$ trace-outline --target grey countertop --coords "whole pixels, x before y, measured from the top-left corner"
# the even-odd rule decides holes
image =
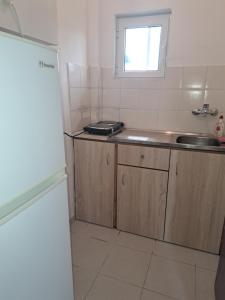
[[[165,131],[161,131],[147,130],[149,131],[142,130],[128,129],[124,129],[122,132],[110,137],[95,135],[91,135],[86,133],[82,133],[72,136],[76,139],[81,139],[101,141],[124,144],[133,144],[149,146],[162,147],[170,148],[175,149],[184,149],[200,151],[214,152],[225,153],[225,145],[217,146],[204,146],[185,144],[180,144],[176,142],[177,138],[184,135],[198,136],[209,137],[215,137],[214,135],[204,134],[191,133],[177,132]]]
[[[225,145],[217,146],[204,146],[185,144],[181,144],[177,143],[177,138],[180,136],[186,135],[207,137],[211,137],[215,138],[214,135],[205,134],[189,133],[179,132],[145,131],[125,129],[124,131],[116,135],[109,138],[108,140],[115,143],[119,143],[138,144],[149,146],[165,147],[176,149],[184,149],[215,152],[220,152],[225,153]]]

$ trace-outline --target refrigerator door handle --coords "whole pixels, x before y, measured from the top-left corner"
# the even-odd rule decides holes
[[[19,213],[31,205],[51,189],[53,188],[61,182],[65,180],[66,180],[67,176],[65,172],[65,168],[63,168],[37,184],[26,191],[20,195],[17,196],[13,199],[0,207],[0,225],[1,225],[7,222],[14,217]]]

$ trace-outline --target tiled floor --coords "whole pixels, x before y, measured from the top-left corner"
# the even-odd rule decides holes
[[[174,299],[181,300],[214,300],[214,284],[218,262],[218,257],[216,256],[153,240],[90,224],[80,222],[76,222],[71,226],[72,240],[72,248],[75,291],[75,300],[170,300]]]

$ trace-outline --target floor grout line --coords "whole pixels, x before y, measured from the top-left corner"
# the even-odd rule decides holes
[[[118,243],[116,243],[115,246],[116,246],[127,249],[142,253],[143,254],[144,253],[145,254],[152,255],[152,251],[146,251],[138,249],[128,246],[123,245]]]
[[[194,267],[196,266],[197,268],[214,273],[218,272],[216,271],[218,270],[213,270],[210,268],[199,266],[195,263],[189,263],[182,260],[172,258],[165,255],[161,255],[151,251],[148,251],[142,250],[132,247],[117,243],[116,241],[109,241],[94,237],[94,236],[87,237],[93,240],[107,244],[108,243],[114,246],[119,247],[146,254],[161,258],[178,263],[189,266]]]
[[[106,278],[112,279],[119,282],[123,283],[127,285],[129,285],[133,287],[135,287],[141,289],[143,288],[139,285],[137,285],[135,284],[122,279],[120,279],[111,275],[103,274],[100,275]]]
[[[186,262],[181,259],[181,260],[164,255],[157,254],[156,241],[150,238],[154,243],[151,251],[147,251],[138,249],[134,247],[127,245],[120,244],[119,239],[122,232],[118,230],[114,230],[115,238],[112,234],[112,240],[110,240],[104,239],[104,233],[108,233],[103,231],[103,235],[102,233],[103,238],[101,238],[101,230],[99,234],[94,234],[84,237],[84,239],[88,239],[98,241],[102,246],[107,245],[108,249],[106,255],[101,264],[96,270],[97,271],[95,276],[91,285],[83,299],[88,300],[87,299],[96,283],[97,279],[101,276],[106,278],[110,278],[116,281],[135,287],[140,289],[140,300],[141,300],[145,291],[147,291],[164,296],[168,297],[168,299],[178,300],[178,299],[159,292],[146,287],[145,287],[148,277],[151,281],[152,273],[151,269],[153,258],[157,257],[191,267],[193,267],[194,277],[194,286],[192,290],[193,292],[193,300],[197,300],[197,270],[200,269],[213,273],[216,273],[216,270],[212,270],[212,268],[202,267],[197,265],[197,264],[194,258],[192,263]],[[143,285],[138,285],[134,284],[122,279],[102,273],[103,268],[109,258],[111,254],[112,248],[118,247],[124,249],[128,249],[132,251],[138,252],[149,256],[147,263],[147,269],[144,278]],[[83,227],[81,229],[75,232],[71,231],[71,235],[74,235],[75,242],[78,234],[78,240],[79,238],[79,233],[83,234]],[[76,259],[73,264],[73,267],[79,268],[83,266],[76,265]],[[87,226],[84,230],[87,230],[88,226]],[[111,238],[109,231],[109,239]],[[197,250],[192,250],[195,251],[202,252]],[[213,265],[213,259],[212,261],[212,267]],[[128,242],[129,245],[129,239]]]
[[[171,261],[185,265],[195,267],[196,265],[196,267],[207,271],[214,272],[218,272],[216,271],[206,267],[202,267],[198,266],[195,262],[191,263],[186,262],[182,260],[175,259],[167,256],[154,253],[153,252],[153,256],[154,256],[165,259]]]
[[[151,289],[143,288],[143,292],[146,291],[151,292],[157,295],[160,295],[166,297],[171,300],[180,300],[182,299],[175,298],[173,297],[162,293]]]
[[[109,253],[105,258],[103,262],[99,268],[99,270],[96,275],[94,280],[93,281],[93,282],[87,293],[84,298],[84,300],[86,300],[91,291],[95,284],[97,279],[98,278],[105,263],[109,256]]]
[[[140,300],[141,300],[143,295],[144,289],[148,276],[151,266],[153,256],[153,252],[152,250],[151,256],[149,260],[149,262],[148,267],[146,272],[145,277],[142,288],[141,293],[141,295]]]

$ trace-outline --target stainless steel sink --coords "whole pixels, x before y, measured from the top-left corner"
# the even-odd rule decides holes
[[[182,144],[192,145],[201,146],[220,146],[221,144],[219,140],[217,138],[205,136],[179,136],[176,141],[177,143]]]

